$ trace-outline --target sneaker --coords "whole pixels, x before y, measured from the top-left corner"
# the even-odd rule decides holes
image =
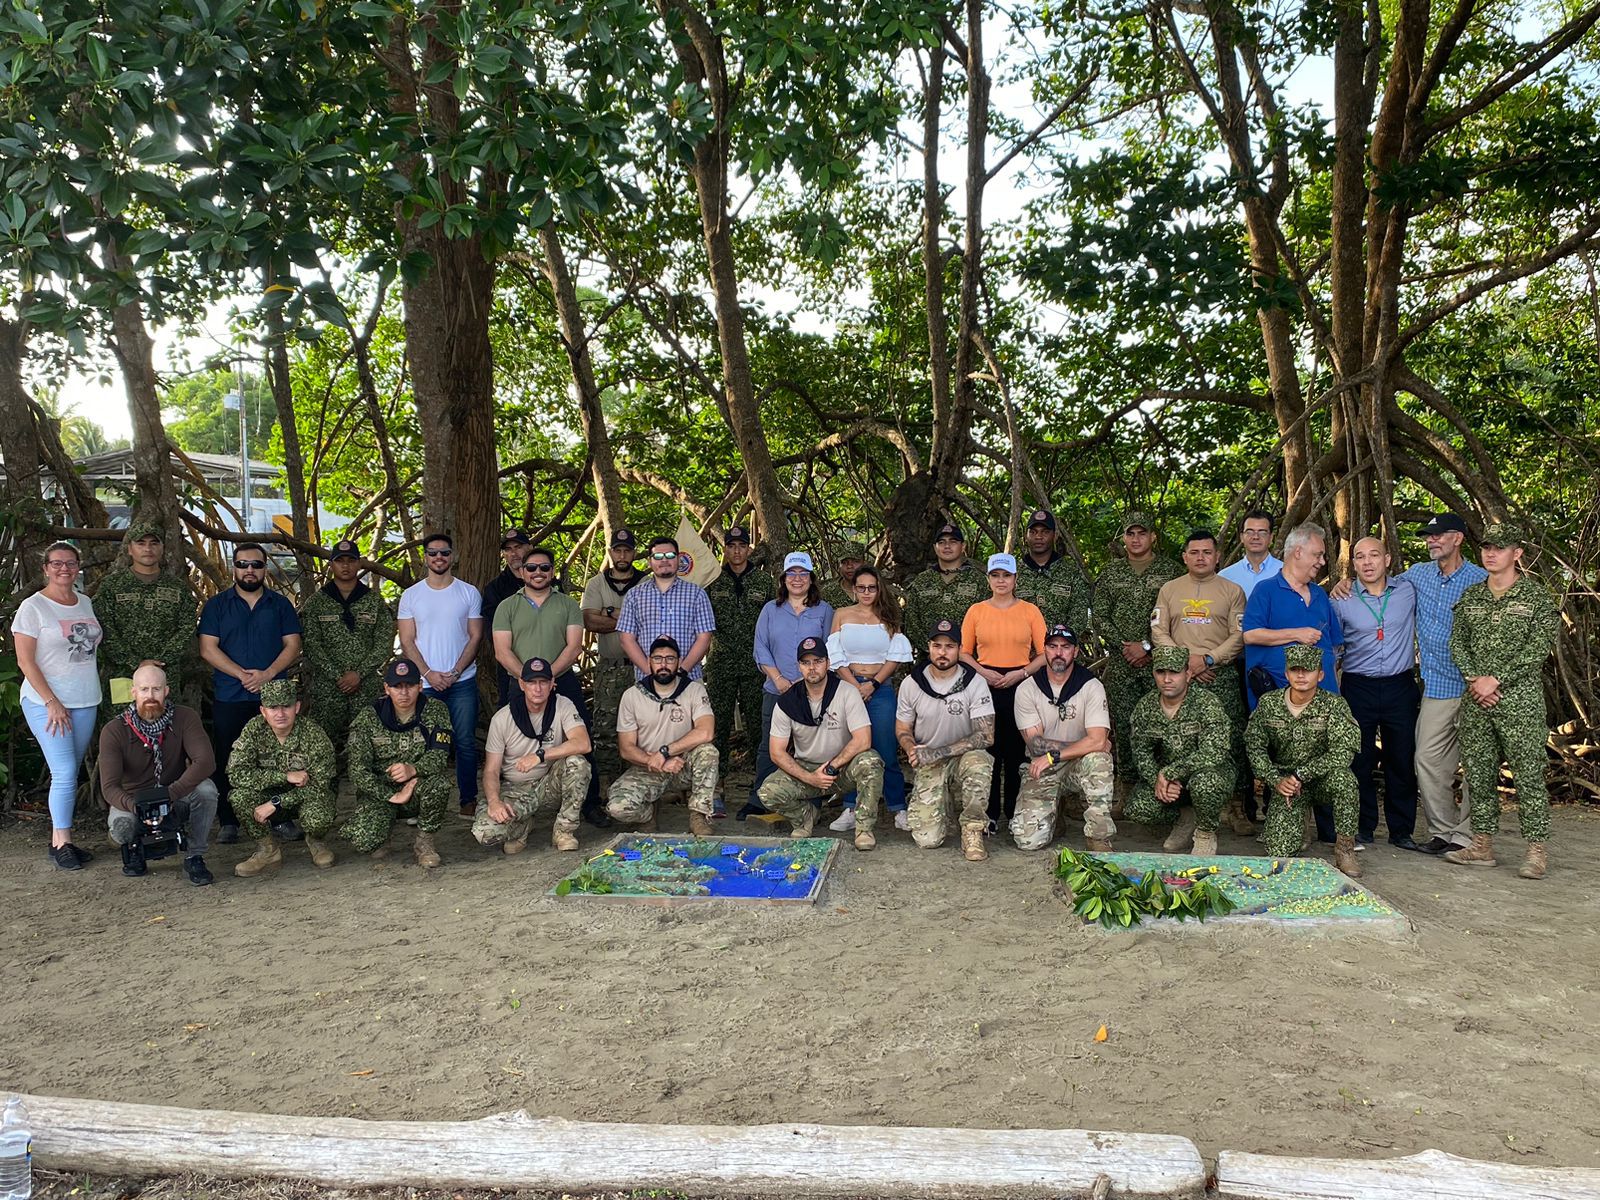
[[[712,817],[714,819],[725,819],[727,815],[726,807],[724,799],[720,796],[714,798]]]
[[[206,865],[202,856],[198,855],[185,857],[184,868],[189,883],[195,887],[207,886],[214,882],[214,877]]]
[[[829,824],[829,829],[835,832],[850,832],[856,828],[856,816],[854,808],[845,808],[839,817]]]
[[[1358,840],[1353,845],[1354,852],[1359,853],[1364,852],[1368,844]]]
[[[418,823],[418,817],[406,817],[402,819],[405,825],[415,827]]]
[[[94,859],[94,855],[88,851],[78,847],[74,844],[69,842],[67,846],[71,851],[81,865],[86,865]]]
[[[83,864],[73,851],[73,847],[70,844],[52,848],[48,851],[49,856],[57,869],[73,871],[83,869]]]
[[[894,828],[900,831],[909,831],[909,825],[908,812],[905,810],[898,810],[894,816]]]

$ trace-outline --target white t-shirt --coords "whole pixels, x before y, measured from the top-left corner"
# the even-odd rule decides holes
[[[11,625],[12,634],[22,634],[36,638],[35,654],[37,663],[56,699],[67,708],[93,707],[101,702],[101,689],[96,661],[96,649],[103,636],[102,628],[88,597],[78,593],[75,605],[61,605],[40,592],[26,598],[19,606]],[[43,704],[44,700],[30,682],[24,681],[21,695],[36,704]]]
[[[409,587],[401,595],[397,616],[399,620],[415,620],[415,645],[429,670],[447,671],[453,668],[469,640],[468,621],[482,618],[482,596],[478,588],[457,578],[446,588],[432,588],[425,579]],[[476,661],[467,664],[457,682],[476,677]]]
[[[992,694],[986,681],[975,672],[964,690],[955,691],[962,670],[958,667],[954,678],[942,682],[933,678],[930,668],[927,678],[939,695],[931,696],[912,678],[905,679],[897,692],[896,720],[910,726],[917,745],[936,748],[945,746],[971,735],[975,718],[995,716]]]
[[[774,709],[769,736],[786,741],[792,740],[792,754],[798,759],[821,764],[831,759],[845,748],[855,732],[870,725],[870,719],[857,688],[841,683],[837,689],[832,702],[820,716],[820,724],[812,726],[795,724],[781,707]],[[817,713],[817,705],[813,701],[810,706],[813,713]],[[794,685],[804,691],[805,684]]]
[[[1015,725],[1019,731],[1041,726],[1046,739],[1070,744],[1084,739],[1089,728],[1112,728],[1104,687],[1098,679],[1090,679],[1063,705],[1056,705],[1043,694],[1034,678],[1031,676],[1016,688],[1014,706]]]
[[[520,786],[536,782],[548,774],[549,764],[539,764],[525,772],[516,770],[516,761],[543,748],[547,752],[566,741],[570,730],[584,726],[574,704],[565,697],[552,693],[548,704],[554,708],[549,732],[543,741],[524,736],[517,726],[508,705],[497,711],[491,720],[486,741],[486,755],[502,754],[501,778],[508,785]],[[537,715],[530,714],[535,731],[543,727],[543,712]]]

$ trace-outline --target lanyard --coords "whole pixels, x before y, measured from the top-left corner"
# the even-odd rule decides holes
[[[1363,586],[1359,589],[1358,594],[1363,604],[1374,617],[1377,622],[1376,640],[1380,642],[1384,640],[1384,628],[1386,609],[1393,592],[1392,588],[1387,589],[1379,606],[1374,610],[1367,589]]]

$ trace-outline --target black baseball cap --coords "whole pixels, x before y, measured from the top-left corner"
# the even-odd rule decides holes
[[[330,554],[330,561],[345,558],[360,559],[360,551],[356,542],[346,539],[337,542],[332,546]]]
[[[729,527],[724,540],[726,544],[730,543],[741,542],[747,545],[751,544],[751,537],[747,528],[737,524]]]
[[[404,658],[397,658],[390,663],[384,672],[384,683],[390,686],[421,685],[423,681],[420,672],[414,663]]]
[[[1046,635],[1045,642],[1047,643],[1053,640],[1064,640],[1073,645],[1079,645],[1078,640],[1074,631],[1064,624],[1056,624],[1049,628]]]
[[[657,650],[669,649],[676,655],[682,656],[681,649],[676,639],[668,635],[660,635],[652,642],[649,648],[649,653],[654,654]]]
[[[828,654],[823,640],[813,636],[802,639],[797,648],[796,657],[797,661],[809,657],[818,657],[827,658]]]
[[[636,548],[636,537],[628,528],[619,528],[612,535],[609,545],[613,547],[619,547]]]
[[[503,551],[513,545],[531,545],[531,540],[528,534],[521,528],[512,528],[505,531],[500,547]]]
[[[929,637],[929,641],[941,639],[947,639],[959,645],[961,641],[961,628],[960,623],[949,619],[941,619],[935,623]]]
[[[527,659],[523,664],[520,677],[522,681],[549,680],[553,679],[552,669],[548,661],[538,657]]]
[[[1055,531],[1058,527],[1054,516],[1047,510],[1041,508],[1033,511],[1026,527],[1030,529],[1041,526],[1051,531]]]
[[[1469,532],[1465,523],[1461,517],[1452,512],[1443,512],[1434,515],[1421,531],[1425,535],[1449,532],[1457,532],[1467,536]]]
[[[953,522],[947,521],[936,530],[935,541],[944,538],[949,537],[961,542],[965,541],[964,534],[960,527]]]

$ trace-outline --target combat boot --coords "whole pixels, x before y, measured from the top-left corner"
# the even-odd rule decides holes
[[[812,836],[818,810],[816,806],[807,801],[804,805],[804,814],[799,822],[795,823],[791,830],[790,837],[795,839],[806,838]]]
[[[854,846],[859,851],[872,851],[876,845],[875,835],[865,828],[857,828],[854,837]]]
[[[1208,857],[1216,856],[1217,851],[1217,832],[1196,831],[1193,836],[1192,848],[1190,852],[1193,856]]]
[[[1518,872],[1520,878],[1532,880],[1537,880],[1545,877],[1547,866],[1546,851],[1544,843],[1540,842],[1527,842],[1525,862]]]
[[[984,830],[980,825],[964,826],[961,831],[961,839],[963,855],[966,860],[975,862],[986,860],[988,856],[984,839]]]
[[[1240,797],[1236,794],[1230,798],[1224,813],[1224,818],[1235,835],[1244,837],[1256,835],[1258,826],[1246,816]]]
[[[1363,872],[1355,852],[1354,839],[1351,835],[1340,834],[1336,836],[1334,855],[1335,868],[1350,878],[1360,878]]]
[[[552,847],[558,851],[567,852],[579,850],[579,842],[573,830],[560,827],[556,827],[553,832],[552,839]],[[515,853],[508,848],[505,853]]]
[[[636,825],[635,830],[640,833],[655,833],[659,830],[658,813],[658,805],[652,804],[647,817]]]
[[[715,828],[710,817],[691,809],[689,816],[689,833],[696,837],[708,837],[715,836]]]
[[[1493,867],[1497,865],[1493,852],[1491,835],[1474,833],[1470,846],[1448,852],[1443,855],[1444,860],[1459,865]]]
[[[430,869],[440,867],[442,860],[435,847],[432,833],[418,831],[414,845],[414,856],[419,866]]]
[[[332,866],[336,860],[332,851],[324,841],[306,835],[304,842],[312,862],[317,868],[326,869]]]
[[[277,840],[269,836],[258,841],[254,852],[251,857],[237,864],[234,869],[236,876],[246,878],[253,877],[265,871],[282,866],[282,850]]]
[[[1087,851],[1093,853],[1108,853],[1113,852],[1113,844],[1108,840],[1097,838],[1085,838],[1085,846]]]
[[[1163,851],[1169,853],[1178,853],[1188,851],[1196,826],[1196,818],[1192,808],[1185,808],[1180,810],[1174,827],[1163,842]]]
[[[512,856],[522,853],[527,847],[528,837],[525,835],[515,838],[508,839],[501,845],[502,853],[507,856]],[[577,843],[574,838],[574,849]]]
[[[390,851],[388,834],[386,834],[383,842],[369,852],[369,857],[375,861],[384,861],[389,857]]]

